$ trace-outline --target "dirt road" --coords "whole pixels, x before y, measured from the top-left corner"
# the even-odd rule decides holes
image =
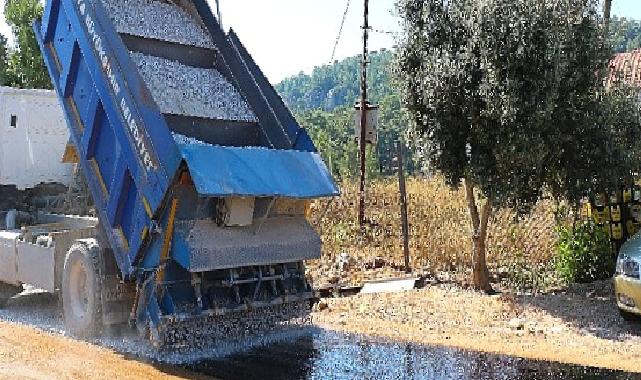
[[[193,374],[173,368],[151,365],[127,358],[110,350],[61,336],[40,331],[31,327],[17,325],[12,323],[0,322],[0,379],[7,379],[152,379],[200,378]]]
[[[317,306],[317,310],[314,314],[314,322],[320,326],[330,329],[426,344],[434,344],[528,358],[637,372],[641,372],[641,324],[625,322],[618,314],[613,298],[613,290],[610,280],[588,285],[579,285],[559,292],[535,297],[518,297],[511,295],[488,296],[450,285],[432,286],[424,289],[394,294],[366,294],[348,298],[326,300]]]
[[[611,282],[577,286],[555,293],[533,297],[519,297],[512,295],[485,296],[447,283],[405,293],[357,295],[353,297],[321,300],[312,316],[315,324],[328,329],[378,336],[422,344],[435,344],[520,357],[623,370],[641,373],[641,324],[626,323],[618,315],[613,299]],[[107,340],[92,344],[65,337],[56,302],[47,295],[28,294],[13,301],[6,310],[0,310],[0,378],[57,379],[121,379],[198,378],[202,376],[180,370],[177,366],[162,366],[139,361],[104,347],[113,347],[119,352],[132,352],[147,357],[140,341],[128,338]]]

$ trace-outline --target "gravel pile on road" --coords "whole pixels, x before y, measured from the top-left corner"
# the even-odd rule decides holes
[[[184,9],[169,1],[149,0],[101,0],[118,32],[149,38],[212,49],[214,48],[214,44],[209,34],[199,20],[195,19]]]
[[[154,99],[163,113],[198,117],[221,120],[227,120],[253,122],[257,120],[253,112],[241,95],[216,69],[208,69],[191,67],[172,60],[151,56],[136,52],[129,53],[133,61],[137,66]]]
[[[25,290],[18,296],[10,299],[5,308],[0,309],[0,320],[15,323],[38,327],[39,329],[50,332],[65,335],[64,325],[62,315],[62,311],[60,307],[56,296],[36,289],[29,286],[25,286]]]

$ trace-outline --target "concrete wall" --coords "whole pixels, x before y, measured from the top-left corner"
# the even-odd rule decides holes
[[[55,92],[46,90],[22,90],[6,87],[0,87],[0,185],[14,185],[19,189],[32,188],[41,183],[60,183],[66,185],[70,183],[72,176],[72,166],[61,162],[64,151],[69,135],[64,117]],[[12,126],[12,116],[16,124]]]

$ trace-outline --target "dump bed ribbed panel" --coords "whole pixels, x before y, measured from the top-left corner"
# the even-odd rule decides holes
[[[214,48],[213,41],[200,21],[195,19],[184,9],[170,2],[154,0],[101,0],[118,32],[149,38],[208,48]]]
[[[132,52],[131,56],[162,113],[208,118],[222,120],[245,121],[251,122],[256,121],[256,117],[238,91],[215,69],[206,69],[187,66],[171,60]]]

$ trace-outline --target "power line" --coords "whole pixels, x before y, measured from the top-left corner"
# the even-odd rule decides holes
[[[351,0],[347,0],[346,6],[342,19],[340,26],[339,32],[334,45],[330,61],[329,64],[333,63],[337,47],[341,38],[343,29],[349,9]]]

